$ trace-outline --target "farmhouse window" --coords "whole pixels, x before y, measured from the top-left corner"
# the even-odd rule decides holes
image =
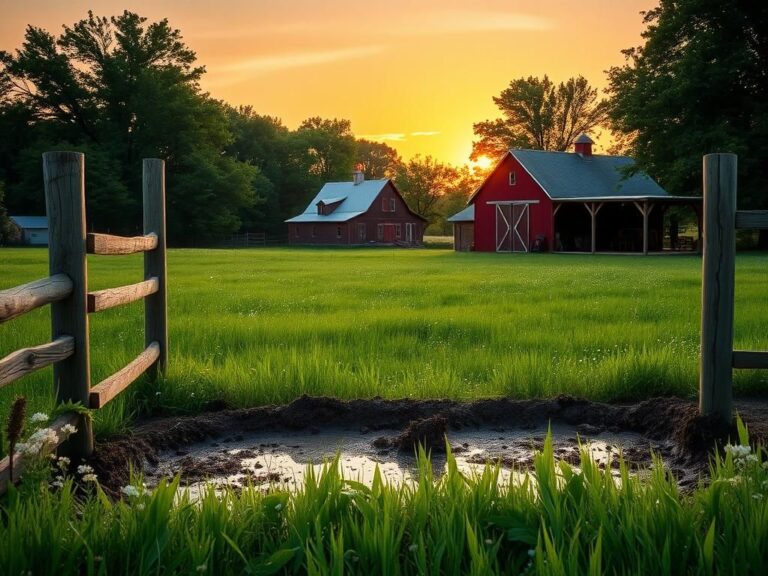
[[[342,228],[341,226],[337,226],[337,237],[339,240],[342,236]]]
[[[379,241],[383,240],[384,236],[384,225],[382,224],[378,224],[377,227],[377,237]]]
[[[359,240],[363,240],[362,241],[366,240],[366,224],[364,223],[359,223],[358,226],[358,230]]]
[[[396,224],[395,226],[395,230],[396,238],[399,239],[401,238],[401,224]]]
[[[395,198],[382,198],[382,212],[396,212],[396,203]]]
[[[516,174],[514,171],[510,171],[508,176],[509,180],[509,185],[511,186],[515,186],[516,184]]]

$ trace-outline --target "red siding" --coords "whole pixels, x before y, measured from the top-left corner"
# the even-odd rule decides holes
[[[544,235],[548,249],[552,249],[553,239],[552,202],[540,187],[510,153],[505,158],[490,175],[473,201],[475,208],[475,250],[496,252],[496,206],[487,202],[492,201],[529,200],[538,200],[540,203],[530,205],[530,223],[529,244],[533,245],[538,235]],[[509,171],[515,172],[515,185],[509,185]]]

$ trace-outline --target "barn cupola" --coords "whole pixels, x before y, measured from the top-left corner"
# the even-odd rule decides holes
[[[356,186],[364,182],[364,178],[363,165],[361,164],[356,164],[353,173],[353,184]]]
[[[581,133],[577,138],[574,143],[576,153],[583,157],[592,157],[592,145],[594,144],[593,140],[586,135],[586,133]]]

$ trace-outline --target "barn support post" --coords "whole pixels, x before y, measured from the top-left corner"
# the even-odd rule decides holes
[[[584,204],[591,217],[591,253],[594,254],[596,253],[596,218],[598,213],[603,206],[603,203],[598,204],[594,202],[589,203]]]
[[[55,342],[59,337],[71,336],[74,342],[74,351],[71,356],[54,364],[53,370],[54,386],[57,396],[57,403],[78,402],[84,407],[89,407],[90,379],[89,340],[89,326],[87,310],[87,279],[84,168],[84,157],[83,153],[58,151],[43,153],[44,188],[49,225],[49,275],[65,274],[72,281],[72,292],[66,299],[51,303],[51,317],[52,337]],[[90,455],[93,450],[93,437],[90,417],[81,413],[77,421],[77,430],[62,447],[61,453],[77,458]]]
[[[703,165],[704,224],[702,270],[701,347],[699,386],[700,390],[699,409],[701,414],[706,416],[713,415],[730,424],[732,417],[732,369],[735,265],[735,224],[737,181],[737,155],[719,153],[704,156]]]
[[[158,240],[156,249],[144,253],[144,268],[145,280],[156,276],[159,284],[157,292],[145,298],[145,346],[149,346],[154,342],[159,343],[159,356],[157,361],[147,372],[154,380],[159,373],[165,375],[168,358],[167,303],[166,242],[165,191],[165,162],[160,159],[143,159],[143,225],[145,234],[156,234]]]

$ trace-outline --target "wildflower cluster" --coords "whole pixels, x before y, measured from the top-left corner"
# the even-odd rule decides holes
[[[725,452],[732,455],[734,463],[738,468],[742,468],[747,465],[747,463],[758,462],[758,456],[752,452],[751,446],[747,445],[733,445],[729,444],[725,446]]]

